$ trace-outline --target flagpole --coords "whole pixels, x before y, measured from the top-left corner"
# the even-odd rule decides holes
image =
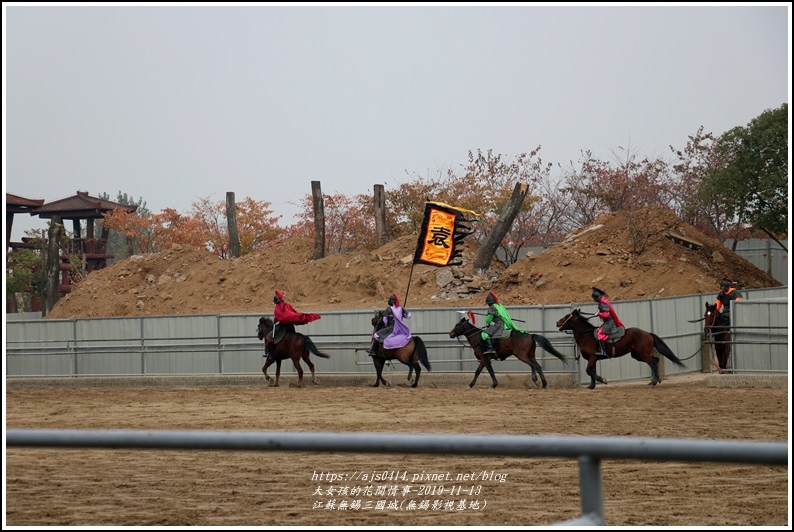
[[[409,292],[412,275],[415,263],[412,260],[411,269],[409,275],[408,286],[407,286],[405,295],[402,302],[402,306],[405,307],[407,303],[408,292]]]

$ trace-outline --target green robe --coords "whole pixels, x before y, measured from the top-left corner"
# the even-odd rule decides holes
[[[511,318],[503,305],[494,303],[492,306],[494,308],[504,324],[504,328],[517,331],[526,334],[526,331],[515,326]],[[493,319],[493,315],[489,313],[485,318],[486,327],[492,323]],[[487,339],[489,337],[488,333],[483,332],[481,335],[483,339]]]

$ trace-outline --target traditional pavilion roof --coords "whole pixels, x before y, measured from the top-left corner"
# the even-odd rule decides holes
[[[91,196],[87,192],[77,191],[76,195],[44,204],[32,211],[31,214],[43,218],[51,218],[57,215],[64,219],[89,219],[102,218],[104,213],[116,209],[122,209],[132,213],[136,211],[138,207],[137,205],[125,205]]]
[[[29,213],[34,209],[40,207],[44,204],[45,199],[32,199],[8,193],[6,193],[6,211],[12,213]]]

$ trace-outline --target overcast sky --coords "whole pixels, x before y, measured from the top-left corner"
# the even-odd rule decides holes
[[[3,3],[3,191],[49,202],[87,191],[92,195],[125,193],[157,213],[168,207],[186,213],[200,197],[224,202],[226,193],[268,202],[285,226],[293,222],[296,205],[318,180],[325,194],[371,194],[377,182],[393,189],[418,175],[433,176],[466,163],[468,150],[490,149],[509,158],[540,146],[540,159],[568,169],[587,149],[606,161],[626,147],[641,156],[670,158],[670,144],[681,149],[698,127],[718,135],[790,100],[791,11],[788,3],[656,6],[499,5],[407,6],[278,6],[269,4],[168,6],[108,5],[29,6]],[[17,214],[12,239],[18,242],[26,229],[46,227],[44,220]]]

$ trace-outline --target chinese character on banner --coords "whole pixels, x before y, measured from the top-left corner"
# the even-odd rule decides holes
[[[439,266],[459,265],[461,253],[460,245],[465,237],[472,233],[471,224],[474,220],[466,218],[466,214],[478,217],[478,213],[437,202],[426,202],[425,214],[413,262]]]

